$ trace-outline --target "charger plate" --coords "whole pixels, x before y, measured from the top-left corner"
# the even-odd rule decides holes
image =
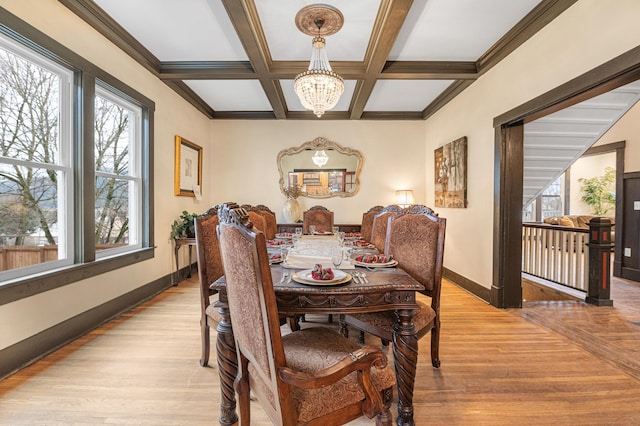
[[[299,283],[311,285],[322,286],[329,286],[343,284],[350,281],[353,277],[349,274],[341,270],[333,270],[334,274],[334,280],[317,280],[312,278],[312,269],[308,269],[301,271],[295,272],[292,276],[293,280]]]
[[[361,262],[354,259],[351,259],[352,263],[357,266],[372,268],[378,268],[393,267],[397,265],[398,264],[397,260],[393,260],[389,262],[381,263],[373,263],[375,262],[369,263]]]

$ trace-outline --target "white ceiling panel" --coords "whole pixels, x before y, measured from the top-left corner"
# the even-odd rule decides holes
[[[365,107],[365,111],[421,111],[430,103],[446,88],[453,82],[450,80],[378,80],[374,89]]]
[[[202,99],[218,111],[271,111],[271,106],[261,87],[260,83],[255,80],[185,80],[185,82],[190,88],[198,93]]]
[[[295,24],[295,16],[299,10],[308,5],[318,3],[310,0],[292,2],[279,0],[255,0],[256,5],[264,33],[268,43],[272,60],[291,60],[310,59],[312,50],[311,37],[299,31]],[[331,0],[321,2],[335,7],[342,12],[344,19],[344,24],[341,30],[333,35],[326,37],[326,47],[329,60],[363,60],[380,4],[380,0]]]
[[[111,16],[161,61],[228,61],[247,60],[247,56],[220,0],[137,0],[133,1],[111,0],[96,0],[95,2]]]
[[[474,61],[478,59],[523,17],[538,4],[540,0],[426,0],[424,1],[414,1],[403,27],[389,56],[390,60],[457,61]]]

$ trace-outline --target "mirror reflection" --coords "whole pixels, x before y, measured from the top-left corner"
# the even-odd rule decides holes
[[[280,152],[277,159],[280,176],[280,187],[282,191],[288,186],[300,186],[304,196],[315,198],[324,198],[338,196],[343,197],[355,195],[359,189],[359,179],[363,158],[359,151],[349,148],[343,147],[336,143],[322,138],[317,138],[312,141],[305,143],[299,147],[290,148]]]

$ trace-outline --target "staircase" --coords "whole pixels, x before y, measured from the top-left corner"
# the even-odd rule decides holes
[[[523,208],[533,201],[589,148],[601,138],[640,98],[640,81],[634,82],[526,124],[524,128],[524,155]]]

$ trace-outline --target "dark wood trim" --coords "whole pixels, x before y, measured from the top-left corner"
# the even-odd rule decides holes
[[[51,272],[3,283],[0,287],[0,305],[7,304],[25,298],[29,297],[67,285],[71,283],[83,280],[146,260],[154,258],[154,248],[150,247],[131,253],[111,258],[97,260],[93,262],[72,266]]]
[[[282,119],[286,118],[286,102],[279,81],[270,79],[269,73],[271,62],[271,57],[267,44],[254,3],[249,1],[225,0],[221,0],[243,46],[252,66],[256,73],[263,89],[273,109],[273,113],[277,119]]]
[[[475,62],[453,61],[387,61],[380,75],[380,78],[387,79],[449,79],[453,80],[462,79],[477,79],[477,67]]]
[[[480,76],[485,73],[528,40],[545,26],[556,18],[575,3],[578,0],[543,0],[485,53],[478,60],[476,65]]]
[[[230,61],[226,62],[206,61],[188,62],[169,61],[160,63],[159,68],[159,78],[162,80],[178,80],[187,79],[191,80],[206,79],[232,79],[236,80],[247,79],[257,79],[257,76],[249,61]]]
[[[598,155],[607,153],[614,152],[621,149],[624,150],[626,146],[626,141],[617,142],[601,145],[593,146],[588,149],[582,155],[582,157],[594,155]]]
[[[58,0],[62,4],[86,22],[120,49],[131,57],[150,72],[157,76],[160,62],[157,58],[120,25],[107,14],[92,0]]]
[[[491,295],[489,289],[443,266],[443,277],[487,303],[490,303],[490,299]]]
[[[563,215],[569,215],[571,210],[570,209],[570,193],[571,171],[571,167],[568,167],[564,174],[564,193],[563,198],[564,202],[563,209]]]
[[[524,133],[524,126],[522,122],[518,125],[504,126],[495,129],[494,213],[493,258],[493,278],[491,292],[491,305],[501,308],[522,307],[521,265],[522,251],[522,211],[523,189]]]
[[[624,151],[617,150],[618,157],[616,178],[616,213],[615,217],[618,236],[615,240],[614,257],[614,266],[613,275],[617,277],[631,278],[636,281],[640,281],[640,271],[629,268],[623,266],[622,258],[623,254],[622,237],[624,230],[624,179],[640,179],[640,172],[633,172],[623,173],[618,181],[619,175],[617,171],[624,168]],[[622,161],[622,168],[618,167],[619,161]]]
[[[521,121],[529,122],[576,104],[634,81],[640,79],[640,45],[603,64],[539,96],[499,116],[494,119],[494,127]]]
[[[87,123],[95,123],[95,116],[94,111],[96,78],[88,73],[83,73],[79,88],[80,107],[75,109],[82,114],[73,117],[81,121],[76,123],[75,146],[78,151],[75,156],[77,162],[74,166],[76,175],[81,175],[80,179],[74,179],[74,196],[75,204],[74,208],[76,220],[81,224],[79,233],[77,225],[74,237],[76,245],[74,263],[94,262],[96,257],[95,248],[95,209],[86,206],[95,206],[95,145],[94,126]]]
[[[358,81],[350,106],[351,119],[360,119],[370,96],[375,86],[378,75],[383,69],[386,64],[388,57],[411,7],[413,0],[382,0],[380,6],[374,27],[365,56],[365,63],[366,75],[364,79]]]
[[[428,118],[435,113],[462,92],[474,82],[473,80],[459,80],[454,82],[431,102],[422,112],[422,118],[426,120]]]
[[[65,321],[55,325],[37,334],[10,346],[0,350],[0,380],[53,352],[59,348],[84,335],[97,327],[129,310],[159,293],[171,287],[171,281],[170,276],[165,276],[89,310],[81,313]]]

